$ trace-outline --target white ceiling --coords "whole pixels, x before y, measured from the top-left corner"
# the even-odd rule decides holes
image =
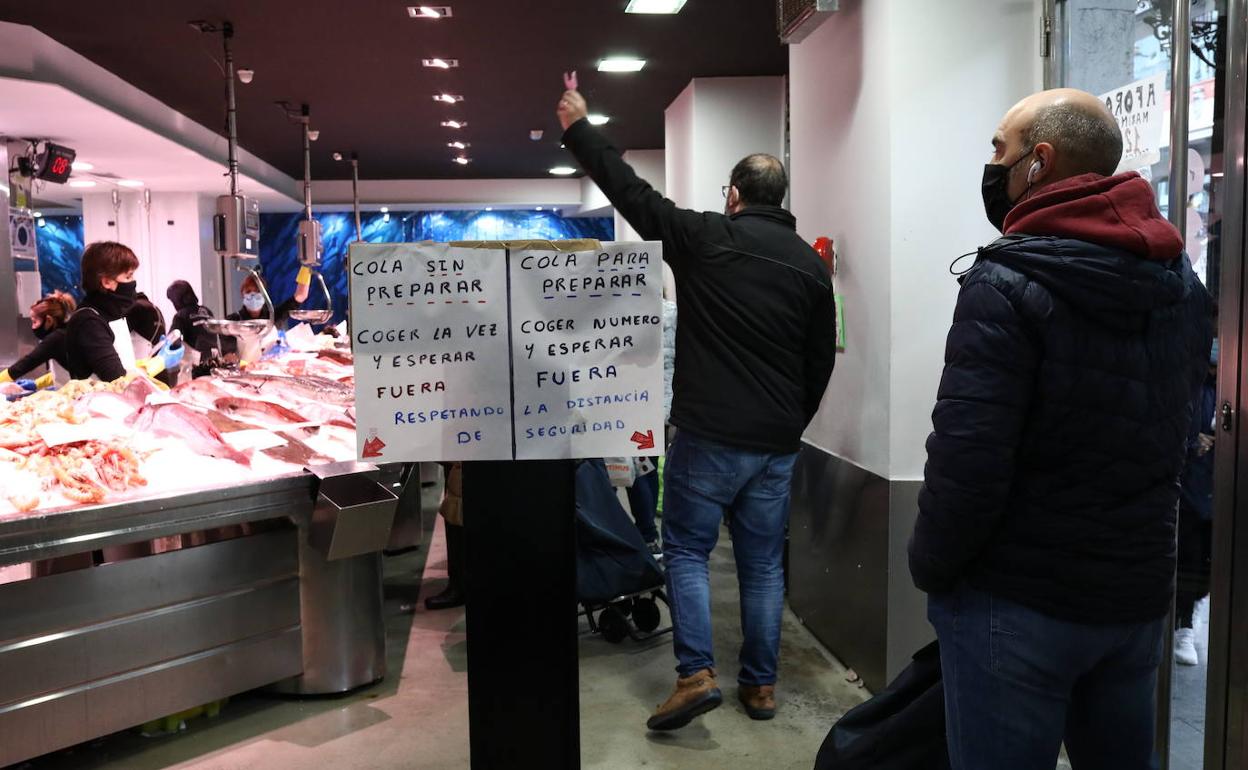
[[[80,207],[82,194],[105,192],[115,188],[117,179],[140,179],[152,192],[191,192],[217,195],[229,192],[225,166],[56,84],[0,77],[0,132],[11,138],[49,139],[77,150],[77,159],[95,165],[91,172],[75,172],[73,179],[91,179],[97,181],[96,187],[82,188],[38,182],[33,198],[42,204],[51,203],[74,208]],[[289,195],[266,186],[244,175],[239,179],[242,191],[259,199],[264,210],[298,210],[299,204]],[[226,156],[226,139],[218,136],[220,156]]]

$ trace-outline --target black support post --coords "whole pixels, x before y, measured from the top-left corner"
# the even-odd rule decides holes
[[[578,627],[576,609],[574,461],[549,461],[464,463],[464,517],[467,539],[467,637],[471,768],[477,770],[529,767],[550,770],[579,767]]]

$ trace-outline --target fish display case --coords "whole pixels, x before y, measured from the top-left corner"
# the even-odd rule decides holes
[[[378,466],[355,462],[353,414],[323,376],[252,371],[231,385],[226,378],[205,378],[164,394],[136,382],[63,389],[20,408],[0,404],[0,713],[0,767],[262,687],[298,694],[335,694],[372,683],[386,675],[381,562],[400,500],[420,506],[420,472],[407,466]],[[344,415],[351,428],[332,424]]]

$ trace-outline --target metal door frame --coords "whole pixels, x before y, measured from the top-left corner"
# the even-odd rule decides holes
[[[1232,451],[1217,451],[1215,459],[1215,505],[1213,569],[1211,595],[1209,684],[1207,694],[1206,739],[1206,766],[1226,770],[1244,767],[1248,759],[1248,733],[1245,729],[1248,716],[1248,527],[1240,526],[1235,511],[1248,502],[1242,499],[1246,491],[1237,481],[1248,478],[1248,421],[1244,420],[1242,394],[1248,392],[1248,370],[1243,343],[1248,324],[1245,314],[1243,270],[1248,218],[1248,169],[1245,165],[1246,121],[1245,99],[1248,94],[1248,0],[1227,0],[1226,83],[1224,90],[1224,195],[1222,227],[1222,289],[1220,295],[1220,358],[1218,403],[1228,410],[1232,420],[1229,431],[1222,426],[1217,441],[1229,443]]]
[[[1245,156],[1248,126],[1245,103],[1248,92],[1248,0],[1227,0],[1226,72],[1223,133],[1224,180],[1220,286],[1218,404],[1230,412],[1230,429],[1220,429],[1215,459],[1214,548],[1211,582],[1209,659],[1206,697],[1205,766],[1208,770],[1234,770],[1248,766],[1248,517],[1237,527],[1236,510],[1248,506],[1248,490],[1238,486],[1238,479],[1248,479],[1248,422],[1240,395],[1248,392],[1248,352],[1241,343],[1248,334],[1244,278],[1248,216],[1248,168]],[[1187,153],[1174,150],[1188,147],[1189,55],[1173,56],[1173,51],[1190,51],[1190,0],[1172,0],[1171,18],[1178,21],[1172,54],[1172,98],[1170,185],[1170,219],[1181,232],[1185,232]],[[1063,84],[1067,65],[1067,18],[1058,15],[1057,0],[1040,0],[1044,84],[1047,89]],[[1166,698],[1159,714],[1169,726],[1170,701]],[[1169,751],[1162,756],[1162,767],[1169,767]]]

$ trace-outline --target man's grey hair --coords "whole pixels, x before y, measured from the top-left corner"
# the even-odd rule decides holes
[[[1091,111],[1081,106],[1068,103],[1060,103],[1039,109],[1034,122],[1025,139],[1026,145],[1033,148],[1040,143],[1048,143],[1055,148],[1059,156],[1075,170],[1081,173],[1096,173],[1108,176],[1114,174],[1120,162],[1123,150],[1123,141],[1118,123],[1109,115],[1099,110]]]

